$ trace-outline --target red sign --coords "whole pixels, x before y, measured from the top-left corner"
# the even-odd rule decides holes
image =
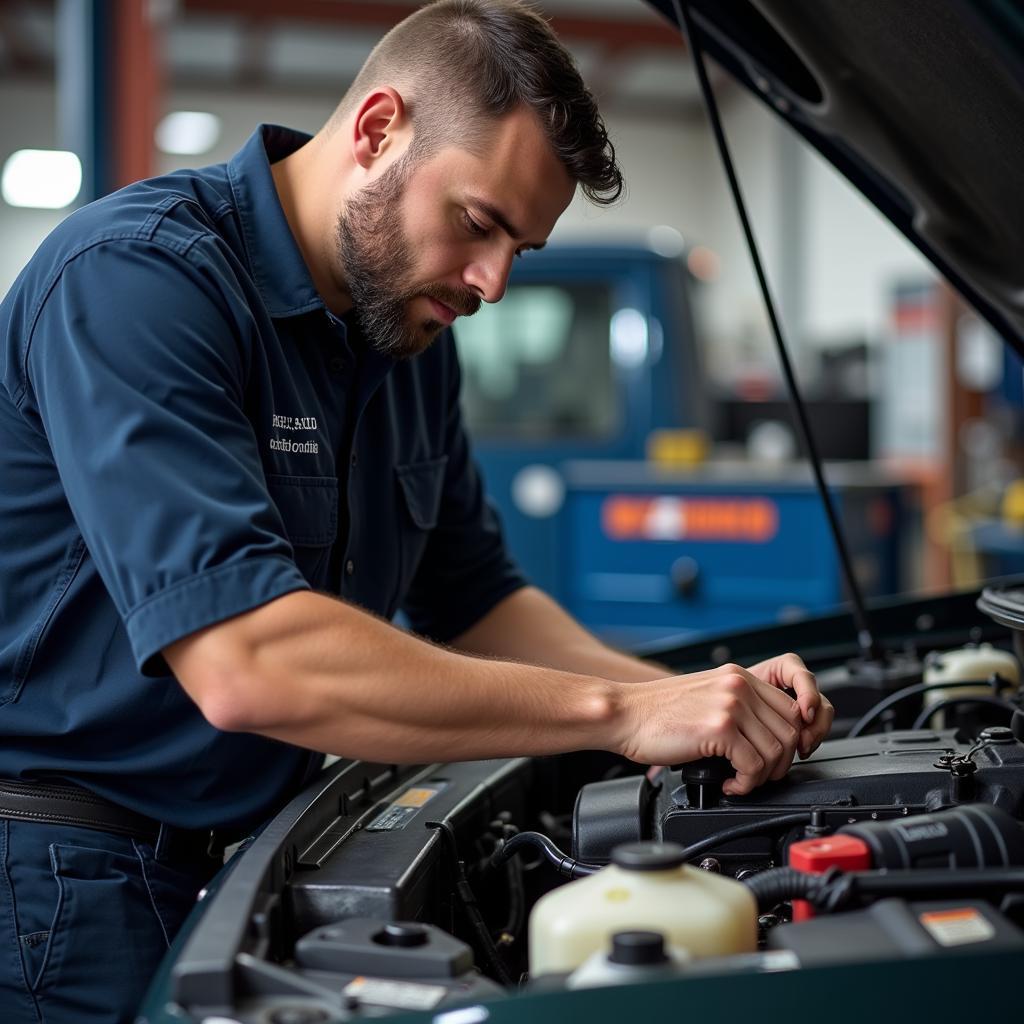
[[[774,538],[778,531],[778,509],[776,503],[766,498],[731,498],[613,495],[604,500],[601,511],[602,525],[605,535],[615,540],[683,540],[764,543]]]

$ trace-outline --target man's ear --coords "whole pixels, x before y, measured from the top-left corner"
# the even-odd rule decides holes
[[[358,108],[353,123],[351,139],[353,158],[362,168],[368,170],[375,161],[383,155],[391,152],[404,141],[404,136],[411,128],[402,97],[394,88],[383,86],[375,89],[366,96]]]

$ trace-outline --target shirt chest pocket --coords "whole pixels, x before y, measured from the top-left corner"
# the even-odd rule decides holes
[[[266,474],[268,491],[281,516],[287,538],[292,545],[296,564],[312,587],[322,589],[327,586],[331,550],[337,538],[338,526],[338,484],[336,478],[324,477]]]
[[[442,456],[435,459],[395,466],[395,471],[399,485],[401,507],[399,514],[401,545],[401,560],[397,604],[401,604],[420,563],[431,531],[437,527],[448,457]]]

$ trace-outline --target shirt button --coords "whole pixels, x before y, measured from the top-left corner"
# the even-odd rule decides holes
[[[346,574],[350,576],[353,575],[355,568],[354,561],[350,559],[346,563],[345,568]]]
[[[342,372],[345,368],[345,362],[343,358],[336,356],[329,359],[329,368],[331,372],[338,373]]]
[[[356,467],[358,460],[357,454],[353,452],[351,455],[350,462],[351,467],[354,468]]]

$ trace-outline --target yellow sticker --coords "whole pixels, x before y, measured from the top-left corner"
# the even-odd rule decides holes
[[[416,818],[421,810],[446,789],[448,783],[444,780],[430,780],[434,785],[413,787],[405,791],[383,809],[371,823],[365,827],[367,831],[391,831],[403,829],[409,825],[412,820]]]
[[[411,788],[395,799],[393,803],[395,806],[408,807],[422,807],[439,792],[437,789],[424,788]]]

